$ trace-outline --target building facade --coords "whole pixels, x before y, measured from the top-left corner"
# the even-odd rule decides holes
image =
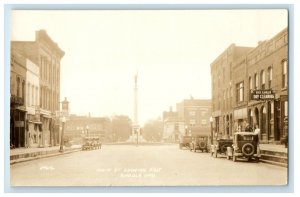
[[[59,110],[60,94],[60,63],[61,59],[64,55],[64,53],[52,39],[48,35],[45,30],[40,30],[36,32],[36,36],[35,41],[12,41],[11,44],[12,49],[17,50],[27,59],[31,61],[39,67],[39,106],[36,110],[39,115],[40,113],[40,122],[42,123],[40,127],[42,136],[40,136],[42,144],[40,144],[42,147],[47,146],[58,145],[59,140],[57,137],[59,132],[57,128],[58,123],[54,113]]]
[[[10,147],[13,148],[26,147],[26,135],[25,131],[26,121],[26,114],[27,116],[25,104],[26,90],[26,60],[17,50],[11,49],[10,68],[11,68],[10,73]]]
[[[228,54],[228,50],[232,47],[239,51],[240,47],[232,45],[227,49],[211,64],[213,111],[214,124],[213,125],[215,131],[220,134],[230,136],[241,126],[242,131],[244,126],[243,122],[248,122],[254,128],[256,124],[260,129],[261,143],[278,143],[284,139],[287,135],[288,109],[288,33],[286,28],[271,39],[259,43],[257,47],[253,48],[249,48],[242,54],[234,56],[230,61],[223,58],[224,54]],[[259,92],[260,95],[253,96]],[[219,62],[223,59],[225,62]]]
[[[205,99],[199,99],[189,98],[191,99],[186,99],[179,103],[177,103],[177,105],[178,119],[183,121],[184,123],[185,130],[185,134],[190,135],[192,135],[194,131],[198,134],[210,135],[210,128],[211,106],[211,100]]]
[[[25,89],[26,95],[25,99],[27,116],[26,121],[26,146],[29,147],[36,147],[41,146],[42,143],[41,138],[41,133],[40,126],[41,128],[40,115],[36,112],[39,107],[39,74],[39,67],[31,61],[28,59],[26,59],[26,87]]]
[[[164,111],[163,114],[163,127],[164,125],[163,132],[163,140],[167,142],[173,142],[178,140],[180,135],[184,135],[185,129],[183,120],[179,120],[178,117],[178,112],[172,110],[172,107],[170,107],[169,111]]]
[[[235,91],[234,78],[233,74],[235,69],[234,66],[235,60],[243,56],[253,48],[247,47],[243,47],[232,44],[211,64],[211,80],[212,94],[212,110],[213,124],[214,132],[226,136],[231,136],[234,128],[233,121],[234,91]],[[246,72],[242,68],[240,72]]]
[[[103,141],[107,140],[104,138],[108,137],[111,132],[111,123],[110,119],[102,117],[98,117],[82,116],[71,115],[68,121],[66,121],[65,126],[65,130],[64,137],[70,139],[75,142],[80,143],[83,136],[91,137],[100,137],[102,141]]]
[[[181,102],[176,104],[176,110],[177,111],[173,112],[171,107],[169,111],[163,112],[164,132],[164,137],[165,141],[177,141],[179,137],[185,135],[190,135],[196,134],[210,135],[210,128],[211,104],[211,100],[199,99],[189,98],[191,99],[186,99]]]

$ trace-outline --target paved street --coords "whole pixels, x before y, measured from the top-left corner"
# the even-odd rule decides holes
[[[87,151],[80,151],[75,153],[52,157],[31,161],[11,165],[11,185],[16,186],[110,186],[182,186],[187,185],[191,186],[214,185],[281,185],[286,183],[287,177],[287,168],[260,163],[240,161],[235,163],[224,158],[212,158],[209,153],[191,152],[187,150],[180,150],[177,145],[146,145],[142,146],[126,145],[103,145],[102,149]]]

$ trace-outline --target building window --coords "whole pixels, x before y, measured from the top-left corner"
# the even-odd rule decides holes
[[[282,76],[282,86],[283,88],[287,88],[288,82],[288,78],[287,73],[288,75],[287,70],[287,60],[283,60],[282,63],[283,72],[281,73],[283,73]]]
[[[284,104],[284,116],[287,117],[288,115],[288,101],[285,101]]]
[[[23,81],[22,84],[22,98],[24,101],[25,97],[25,81]]]
[[[196,124],[196,120],[192,119],[190,121],[190,125],[193,126]]]
[[[30,106],[30,86],[31,86],[29,82],[27,85],[27,94],[26,98],[27,102],[27,106]]]
[[[259,85],[258,76],[256,73],[254,76],[255,84],[255,88],[254,86],[255,90],[259,89]]]
[[[244,83],[242,82],[240,83],[238,83],[236,87],[237,90],[236,99],[237,102],[240,102],[244,101]]]
[[[263,89],[264,91],[265,87],[265,72],[263,69],[261,72],[261,79],[260,77],[261,81],[261,89]]]
[[[273,74],[273,70],[272,67],[269,67],[268,70],[268,77],[269,75],[268,81],[269,79],[268,84],[268,88],[271,89],[272,83]]]
[[[31,88],[32,88],[31,95],[31,106],[34,105],[34,98],[35,90],[34,92],[34,87],[33,84]]]
[[[252,90],[253,88],[253,84],[252,77],[249,77],[249,89]]]
[[[205,111],[201,111],[201,115],[202,117],[206,115],[207,112]]]
[[[196,112],[194,111],[189,111],[189,115],[191,116],[195,116],[196,114]]]
[[[17,77],[17,97],[20,97],[20,79],[21,78]]]
[[[207,120],[206,119],[202,119],[201,121],[201,125],[204,126],[208,125],[207,124]]]

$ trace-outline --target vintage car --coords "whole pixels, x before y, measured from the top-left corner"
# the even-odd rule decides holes
[[[231,147],[233,143],[233,140],[231,139],[215,139],[212,145],[211,146],[211,156],[214,156],[216,159],[218,154],[226,155],[227,153],[227,147]]]
[[[228,161],[231,157],[234,162],[237,161],[237,158],[243,158],[247,160],[248,161],[254,158],[257,162],[261,156],[260,153],[258,139],[259,141],[258,134],[250,132],[238,132],[234,134],[233,139],[233,143],[231,147],[227,147],[227,157]]]
[[[99,137],[84,137],[83,139],[82,150],[88,150],[97,149],[101,148],[101,144],[102,145],[100,140]]]
[[[192,137],[190,136],[181,136],[179,140],[179,148],[182,149],[184,147],[189,148],[189,147],[191,140]]]
[[[208,138],[209,140],[208,136],[204,135],[196,135],[192,137],[192,140],[190,144],[190,150],[196,152],[196,150],[200,150],[202,152],[208,152]]]

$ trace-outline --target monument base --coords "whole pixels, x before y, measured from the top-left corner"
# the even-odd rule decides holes
[[[134,135],[129,136],[129,139],[126,141],[129,142],[135,143],[140,142],[146,142],[146,140],[142,137],[144,136],[138,135],[140,136]],[[138,140],[137,138],[138,136]]]

